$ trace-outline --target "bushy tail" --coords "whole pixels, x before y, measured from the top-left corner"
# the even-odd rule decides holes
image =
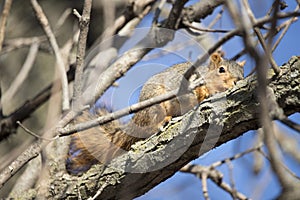
[[[117,120],[112,121],[103,125],[73,134],[71,140],[68,156],[66,160],[66,167],[67,171],[71,174],[78,175],[88,170],[93,164],[99,163],[108,164],[111,160],[120,155],[128,151],[130,147],[133,143],[137,141],[137,138],[131,136],[126,134],[122,128],[123,125]],[[76,122],[82,122],[93,119],[93,115],[89,113],[85,113],[76,119]],[[109,112],[105,109],[101,109],[97,111],[97,116],[103,116]]]

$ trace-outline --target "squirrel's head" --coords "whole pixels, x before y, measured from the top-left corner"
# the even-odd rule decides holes
[[[211,92],[211,93],[222,92],[232,87],[236,84],[236,82],[242,79],[243,79],[244,70],[243,67],[245,65],[245,61],[239,62],[224,59],[219,53],[214,53],[210,56],[210,60],[208,72],[206,78],[207,85]]]

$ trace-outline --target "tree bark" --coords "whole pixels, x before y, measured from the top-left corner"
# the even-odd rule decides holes
[[[259,104],[256,97],[257,83],[255,74],[242,81],[238,82],[237,86],[230,90],[216,95],[204,101],[196,108],[170,124],[161,132],[143,141],[136,143],[128,153],[119,157],[112,161],[110,165],[105,167],[98,165],[93,166],[88,172],[83,175],[78,177],[69,175],[64,170],[59,170],[64,163],[53,163],[53,165],[49,166],[50,172],[49,188],[47,198],[64,199],[77,199],[81,196],[82,200],[92,196],[99,190],[99,199],[130,199],[140,196],[171,176],[187,163],[212,149],[238,137],[250,130],[254,130],[260,127],[259,120]],[[269,86],[274,92],[274,95],[279,105],[287,116],[300,111],[300,58],[295,56],[281,67],[282,72],[278,77],[271,69],[268,74]],[[37,189],[29,190],[27,195],[33,197],[36,193]]]

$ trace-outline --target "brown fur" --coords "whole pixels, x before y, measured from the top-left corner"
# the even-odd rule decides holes
[[[80,132],[73,135],[67,162],[67,170],[73,174],[79,174],[86,170],[92,165],[99,162],[104,163],[108,163],[114,158],[129,150],[131,145],[137,141],[148,137],[157,132],[162,125],[169,121],[172,117],[182,115],[206,98],[218,92],[222,92],[234,86],[237,81],[243,78],[243,66],[233,61],[224,60],[219,54],[215,53],[210,58],[210,62],[208,68],[204,69],[198,73],[205,80],[205,84],[195,88],[192,92],[152,106],[137,112],[129,123],[125,125],[121,124],[116,120],[107,124]],[[183,80],[183,75],[190,65],[190,63],[182,63],[173,66],[162,72],[151,77],[145,84],[141,92],[139,101],[143,101],[179,88],[183,84],[187,84],[189,80]],[[85,121],[91,118],[89,114],[84,114],[77,119],[77,121]],[[108,111],[100,110],[97,115],[105,115]]]

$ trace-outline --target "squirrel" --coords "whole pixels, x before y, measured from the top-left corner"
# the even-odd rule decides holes
[[[66,160],[66,168],[69,173],[75,175],[79,175],[88,170],[93,165],[99,163],[107,163],[117,156],[122,154],[129,150],[132,144],[138,141],[148,137],[158,132],[160,128],[174,117],[179,116],[184,114],[205,99],[214,94],[219,92],[223,92],[228,89],[233,87],[237,81],[243,79],[243,67],[246,61],[238,62],[224,59],[219,53],[213,53],[210,57],[210,61],[207,67],[197,67],[190,79],[195,79],[195,77],[202,77],[206,83],[196,87],[193,91],[183,95],[161,103],[153,105],[137,112],[127,124],[122,124],[119,120],[115,120],[106,124],[76,133],[72,135],[68,156]],[[181,84],[189,83],[193,80],[184,80],[183,76],[187,69],[192,65],[189,61],[184,63],[176,64],[165,70],[151,77],[144,85],[140,93],[139,102],[158,96],[179,88]],[[76,121],[82,122],[94,118],[88,113],[83,113]],[[108,113],[107,109],[102,108],[97,111],[96,115],[104,115]]]

